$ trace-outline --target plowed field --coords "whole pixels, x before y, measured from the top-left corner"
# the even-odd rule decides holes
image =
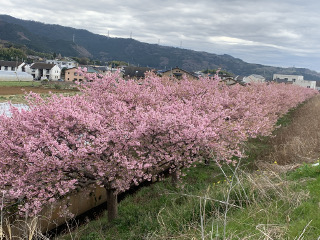
[[[57,93],[63,93],[74,92],[77,90],[65,89],[56,89],[52,88],[34,87],[21,87],[13,86],[3,87],[4,86],[0,87],[0,95],[16,95],[23,94],[27,92],[28,93],[31,91],[35,93],[50,93],[48,92]]]

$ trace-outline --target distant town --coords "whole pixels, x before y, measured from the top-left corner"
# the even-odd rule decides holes
[[[151,71],[155,72],[158,76],[166,76],[170,78],[180,79],[184,76],[190,79],[197,79],[200,77],[213,77],[216,73],[212,71],[204,70],[194,72],[190,72],[180,68],[178,66],[163,70],[158,70],[147,67],[140,67],[124,65],[118,65],[116,66],[112,64],[107,66],[89,65],[81,65],[73,59],[66,57],[60,57],[53,59],[43,59],[38,57],[34,58],[34,62],[29,64],[23,61],[8,61],[0,60],[0,81],[62,81],[67,82],[84,81],[85,77],[81,74],[78,73],[78,68],[82,69],[86,68],[88,73],[104,74],[111,72],[120,71],[124,79],[134,78],[139,79],[144,78],[146,72]],[[304,80],[304,76],[298,75],[287,75],[274,73],[272,79],[267,79],[260,75],[254,74],[247,76],[238,76],[222,71],[219,74],[220,79],[228,85],[239,84],[245,85],[246,84],[272,81],[280,83],[299,85],[303,87],[320,90],[320,87],[316,86],[317,81]]]

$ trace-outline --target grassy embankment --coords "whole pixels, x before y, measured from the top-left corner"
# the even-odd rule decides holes
[[[95,220],[87,218],[87,223],[76,227],[71,233],[69,229],[65,235],[56,239],[79,239],[83,240],[106,239],[273,239],[319,239],[320,233],[320,166],[310,165],[319,161],[320,139],[320,96],[317,96],[281,118],[278,123],[281,127],[275,131],[272,137],[267,138],[253,139],[247,142],[245,146],[248,157],[242,160],[238,166],[224,166],[220,168],[213,163],[209,165],[200,164],[195,168],[187,169],[178,187],[173,187],[169,179],[142,188],[135,193],[126,197],[119,205],[119,218],[110,225],[104,212]]]
[[[0,81],[0,102],[10,101],[13,103],[25,103],[25,93],[29,93],[30,91],[41,94],[44,98],[45,97],[49,96],[49,92],[56,94],[71,95],[77,92],[76,88],[74,88],[72,84],[63,82],[48,82],[45,84],[41,82],[37,81],[27,82],[22,82]]]

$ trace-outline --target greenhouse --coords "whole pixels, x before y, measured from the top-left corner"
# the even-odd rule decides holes
[[[6,71],[0,70],[0,81],[33,81],[33,79],[32,75],[25,72],[13,71]]]

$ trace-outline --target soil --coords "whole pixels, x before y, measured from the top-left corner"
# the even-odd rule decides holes
[[[53,93],[59,93],[74,92],[78,90],[66,89],[55,89],[51,88],[35,87],[25,87],[9,86],[7,87],[0,87],[0,95],[14,95],[23,94],[27,92],[28,93],[31,91],[35,93],[42,93],[40,94],[52,92]]]

